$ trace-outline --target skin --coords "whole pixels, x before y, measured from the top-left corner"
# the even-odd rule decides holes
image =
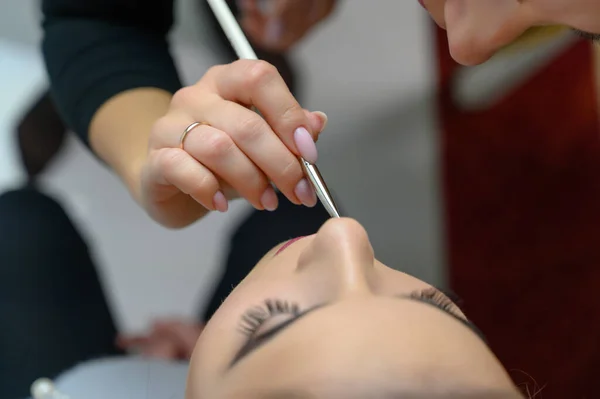
[[[191,362],[186,399],[252,397],[260,392],[261,397],[281,388],[290,392],[303,389],[319,397],[368,397],[370,392],[404,390],[412,392],[429,392],[433,390],[486,388],[517,392],[502,366],[480,337],[462,323],[434,306],[395,297],[431,287],[423,281],[390,268],[376,260],[366,232],[355,219],[331,219],[315,234],[296,241],[276,255],[278,247],[267,253],[242,283],[236,287],[207,325],[198,340]],[[248,338],[239,328],[240,319],[250,306],[259,305],[266,299],[277,299],[297,303],[301,311],[319,305],[325,305],[300,318],[269,342],[251,352],[230,369],[229,364]],[[268,319],[254,334],[259,335],[290,319],[291,315],[283,314]],[[461,318],[466,316],[453,304],[452,311]]]
[[[143,88],[127,91],[116,96],[103,105],[93,118],[90,130],[90,140],[93,150],[116,171],[127,184],[133,196],[154,220],[166,227],[179,228],[189,225],[213,210],[227,211],[227,202],[219,208],[215,199],[220,192],[227,200],[243,197],[258,210],[277,209],[277,198],[269,182],[273,182],[292,203],[310,206],[316,205],[316,196],[305,177],[298,158],[301,154],[295,143],[295,131],[303,129],[314,144],[326,124],[327,116],[319,112],[310,112],[302,108],[290,92],[275,67],[263,61],[242,60],[229,64],[212,67],[196,84],[183,88],[173,95],[157,89]],[[180,139],[184,130],[197,120],[206,123],[187,134],[181,149]],[[261,115],[251,111],[250,106],[258,109]]]
[[[600,2],[593,0],[423,0],[423,4],[438,25],[447,31],[450,50],[454,60],[465,65],[473,65],[483,63],[500,49],[516,40],[527,30],[536,27],[551,25],[564,25],[580,31],[595,34],[600,33]]]

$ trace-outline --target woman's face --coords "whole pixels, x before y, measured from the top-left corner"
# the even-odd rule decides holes
[[[506,372],[458,307],[443,294],[421,280],[392,269],[376,260],[366,232],[359,223],[351,219],[330,219],[315,235],[289,241],[272,249],[229,296],[207,325],[198,342],[192,359],[188,383],[188,399],[215,398],[377,397],[374,392],[430,392],[479,388],[509,392],[516,392]]]
[[[562,25],[571,27],[579,31],[596,34],[600,33],[600,1],[594,0],[419,0],[438,24],[447,30],[450,51],[457,62],[467,65],[483,63],[499,49],[514,41],[529,28],[547,25]]]

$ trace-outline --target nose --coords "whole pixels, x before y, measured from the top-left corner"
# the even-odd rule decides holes
[[[298,261],[298,267],[304,271],[308,271],[320,274],[319,279],[326,279],[334,284],[339,293],[348,293],[367,292],[371,291],[375,260],[374,253],[366,231],[363,226],[354,219],[346,218],[336,218],[328,220],[320,229],[309,246],[305,250]]]

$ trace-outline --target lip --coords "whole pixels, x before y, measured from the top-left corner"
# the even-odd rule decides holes
[[[275,256],[276,256],[282,252],[292,244],[297,241],[307,236],[298,236],[300,237],[293,238],[284,243],[277,251],[275,254]]]

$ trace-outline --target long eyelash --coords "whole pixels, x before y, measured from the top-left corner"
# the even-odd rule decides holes
[[[575,29],[572,29],[572,32],[574,32],[576,36],[577,36],[586,40],[589,40],[596,43],[600,43],[600,34],[595,33],[591,33]]]
[[[241,316],[239,328],[245,335],[252,336],[260,327],[263,324],[272,317],[279,315],[289,315],[296,316],[300,313],[298,305],[284,300],[274,299],[268,299],[261,305],[249,309]]]
[[[419,291],[414,292],[409,295],[413,298],[429,301],[433,304],[438,306],[443,309],[449,311],[455,311],[457,306],[457,302],[461,301],[458,299],[454,301],[450,299],[450,295],[443,292],[435,288],[426,288],[426,289]]]

